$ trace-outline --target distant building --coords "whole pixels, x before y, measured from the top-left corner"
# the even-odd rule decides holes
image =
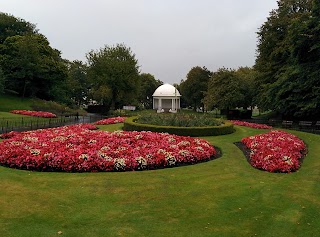
[[[157,110],[157,112],[169,112],[176,113],[180,108],[180,99],[181,95],[177,89],[173,86],[169,84],[165,84],[160,86],[155,90],[155,91],[153,95],[153,109]]]

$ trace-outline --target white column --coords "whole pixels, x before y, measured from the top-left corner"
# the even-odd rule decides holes
[[[162,108],[162,100],[163,99],[159,98],[158,109],[159,110],[163,109]]]

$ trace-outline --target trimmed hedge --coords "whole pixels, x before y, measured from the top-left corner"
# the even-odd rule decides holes
[[[205,136],[216,136],[221,135],[230,134],[234,132],[234,128],[232,123],[227,121],[224,122],[224,125],[218,126],[196,127],[184,127],[162,126],[148,124],[144,124],[138,123],[136,121],[138,117],[136,116],[134,117],[130,117],[125,120],[123,130],[128,131],[143,131],[162,132],[184,136],[198,137]]]

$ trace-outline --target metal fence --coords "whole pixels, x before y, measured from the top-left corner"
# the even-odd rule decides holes
[[[105,118],[104,116],[100,115],[95,115],[91,114],[87,116],[60,116],[57,118],[23,118],[15,119],[17,118],[7,119],[0,119],[0,134],[5,133],[12,131],[25,131],[38,129],[45,128],[59,127],[60,126],[76,124],[83,123],[92,123]]]
[[[244,121],[254,123],[262,124],[266,124],[273,127],[277,128],[281,128],[290,129],[301,131],[313,133],[320,134],[320,121],[308,121],[288,120],[284,120],[268,119],[270,120],[262,119],[246,119],[241,121]]]

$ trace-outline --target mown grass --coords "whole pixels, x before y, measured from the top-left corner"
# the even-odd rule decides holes
[[[58,232],[64,236],[211,236],[317,236],[320,230],[320,157],[320,136],[290,130],[307,143],[309,151],[300,170],[290,174],[269,173],[254,169],[248,164],[243,154],[233,143],[246,136],[260,133],[264,131],[236,126],[236,133],[228,135],[205,138],[222,150],[223,154],[221,158],[212,161],[191,166],[150,171],[114,173],[45,173],[16,170],[0,167],[1,190],[0,195],[0,222],[1,236],[59,236]],[[120,124],[98,127],[110,131],[122,128]]]

